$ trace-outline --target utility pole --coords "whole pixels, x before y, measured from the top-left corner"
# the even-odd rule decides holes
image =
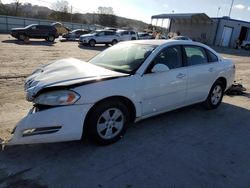
[[[219,5],[217,13],[217,18],[219,16],[219,12],[221,8]]]
[[[71,24],[72,22],[72,15],[73,11],[72,13],[73,8],[71,4],[71,10],[70,8],[71,12],[70,10],[71,16]]]
[[[231,12],[233,7],[234,1],[235,0],[232,0],[230,9],[229,14],[229,18],[231,16]]]

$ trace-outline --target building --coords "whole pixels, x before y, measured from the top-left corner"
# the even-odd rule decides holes
[[[228,17],[214,18],[210,18],[204,13],[190,13],[188,14],[165,14],[155,15],[151,17],[151,24],[155,18],[157,24],[158,20],[163,20],[167,19],[170,20],[169,28],[168,29],[169,33],[173,33],[181,35],[189,36],[191,38],[196,41],[202,42],[210,45],[214,45],[230,47],[236,47],[236,42],[239,38],[240,43],[244,40],[250,40],[250,22],[247,22],[239,20],[235,20]]]

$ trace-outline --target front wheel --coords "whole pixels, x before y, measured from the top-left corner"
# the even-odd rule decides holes
[[[127,108],[124,104],[119,101],[113,101],[109,100],[98,105],[95,108],[91,113],[88,118],[87,123],[88,129],[88,133],[91,139],[96,143],[100,145],[107,145],[115,142],[122,138],[126,131],[129,120],[129,112]]]
[[[96,43],[95,40],[90,40],[89,43],[90,46],[93,47],[94,47]]]
[[[246,44],[248,45],[245,45],[245,50],[250,50],[250,44]]]
[[[224,86],[222,82],[218,80],[219,81],[216,81],[213,85],[207,98],[205,102],[204,103],[205,107],[208,109],[216,109],[220,104],[223,98],[224,90]]]

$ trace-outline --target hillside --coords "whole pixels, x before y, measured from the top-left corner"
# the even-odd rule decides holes
[[[33,5],[29,3],[21,4],[12,3],[10,4],[0,4],[0,14],[3,15],[15,16],[28,17],[42,19],[47,19],[59,21],[65,21],[69,22],[71,21],[77,23],[96,24],[104,26],[124,28],[132,28],[136,30],[141,30],[145,29],[149,27],[149,24],[145,23],[141,21],[130,19],[113,15],[108,15],[92,13],[84,13],[86,14],[77,13],[71,14],[67,12],[62,12],[51,10],[50,8],[41,6]]]

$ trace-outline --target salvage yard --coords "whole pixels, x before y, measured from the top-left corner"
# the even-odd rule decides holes
[[[123,188],[146,187],[249,187],[250,183],[250,101],[250,51],[213,47],[224,56],[233,60],[236,65],[236,80],[241,83],[247,88],[247,92],[240,96],[225,96],[222,104],[217,110],[207,111],[200,105],[194,105],[139,122],[129,128],[123,140],[109,146],[99,147],[86,141],[82,143],[78,141],[74,142],[31,145],[7,147],[5,151],[0,151],[0,187],[96,187],[101,188],[110,187]],[[76,42],[58,42],[51,44],[42,40],[31,40],[29,44],[23,44],[8,35],[0,35],[0,138],[8,137],[9,133],[20,119],[27,113],[31,106],[25,99],[23,86],[25,78],[36,68],[62,58],[72,57],[87,60],[107,47],[102,46],[91,47],[79,47]]]

